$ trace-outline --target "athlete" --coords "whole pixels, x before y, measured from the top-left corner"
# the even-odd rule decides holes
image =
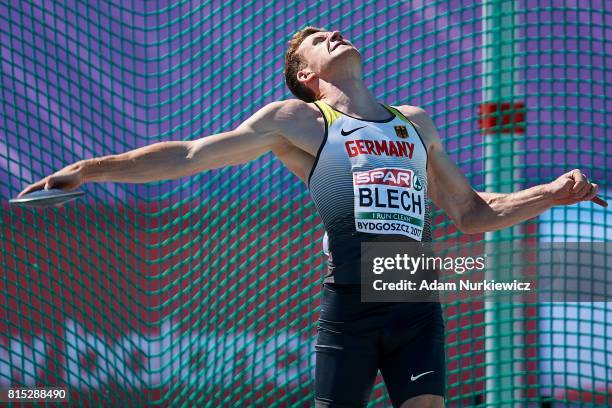
[[[325,245],[329,265],[324,278],[322,302],[316,346],[315,403],[316,407],[361,407],[367,404],[378,370],[381,372],[394,407],[411,408],[443,407],[445,386],[444,326],[440,303],[360,303],[359,284],[360,243],[366,241],[431,241],[430,200],[444,210],[460,231],[470,234],[505,228],[534,217],[553,206],[596,200],[597,189],[580,170],[573,170],[548,183],[509,194],[476,192],[444,150],[434,123],[422,108],[406,105],[392,106],[379,103],[363,82],[361,53],[338,32],[315,27],[307,27],[294,33],[285,56],[285,76],[288,87],[297,98],[269,103],[260,109],[235,129],[189,141],[165,141],[119,154],[79,161],[27,187],[20,195],[43,188],[75,189],[84,183],[104,181],[142,183],[178,178],[221,167],[247,163],[270,151],[308,186],[326,230]],[[367,214],[382,213],[382,218]],[[385,214],[397,214],[386,219]]]

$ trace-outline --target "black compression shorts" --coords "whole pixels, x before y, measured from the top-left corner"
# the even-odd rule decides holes
[[[316,347],[315,390],[315,407],[363,407],[367,405],[379,369],[393,405],[398,408],[405,401],[418,395],[429,394],[444,396],[445,384],[444,325],[440,303],[360,303],[360,285],[324,284],[323,289]]]

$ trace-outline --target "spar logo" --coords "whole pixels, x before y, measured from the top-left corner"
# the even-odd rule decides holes
[[[379,169],[363,172],[358,172],[354,173],[354,182],[356,185],[375,184],[379,184],[400,187],[411,188],[413,184],[413,181],[416,177],[413,171],[409,169],[404,169],[390,168],[388,169]],[[420,181],[418,191],[422,188]]]

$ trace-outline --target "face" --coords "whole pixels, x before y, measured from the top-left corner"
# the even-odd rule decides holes
[[[310,35],[299,46],[297,52],[308,65],[306,71],[313,71],[322,76],[330,73],[341,66],[338,62],[341,61],[346,63],[353,58],[358,65],[360,62],[360,53],[347,39],[343,37],[339,31],[331,32],[318,32]]]

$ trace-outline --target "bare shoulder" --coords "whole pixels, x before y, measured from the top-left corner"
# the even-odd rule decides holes
[[[256,111],[241,124],[241,127],[249,127],[261,129],[263,128],[270,129],[281,130],[290,124],[297,125],[306,119],[315,117],[315,108],[303,101],[296,99],[288,99],[268,103]]]
[[[428,149],[434,143],[439,143],[440,141],[439,135],[434,122],[427,112],[422,108],[418,106],[406,105],[402,105],[397,107],[400,112],[415,125],[420,135],[428,146]]]
[[[297,99],[288,99],[270,103],[265,107],[276,131],[284,136],[289,143],[314,156],[316,153],[324,137],[325,132],[324,125],[324,120],[320,111],[314,103],[310,103]]]
[[[408,105],[400,105],[396,107],[406,116],[414,116],[426,114],[428,113],[422,108],[418,106]]]
[[[286,119],[295,120],[306,117],[309,118],[315,118],[320,115],[318,108],[312,103],[308,103],[299,99],[289,99],[285,100],[277,101],[271,103],[271,109],[274,109],[279,119]]]
[[[401,105],[397,107],[403,115],[411,121],[415,123],[420,126],[425,126],[430,124],[428,123],[432,121],[427,112],[422,108],[418,106],[406,105]]]
[[[316,125],[317,118],[321,116],[320,112],[314,104],[305,102],[298,99],[289,99],[271,102],[265,105],[249,118],[249,121],[266,123],[268,126],[280,129],[292,129]]]

